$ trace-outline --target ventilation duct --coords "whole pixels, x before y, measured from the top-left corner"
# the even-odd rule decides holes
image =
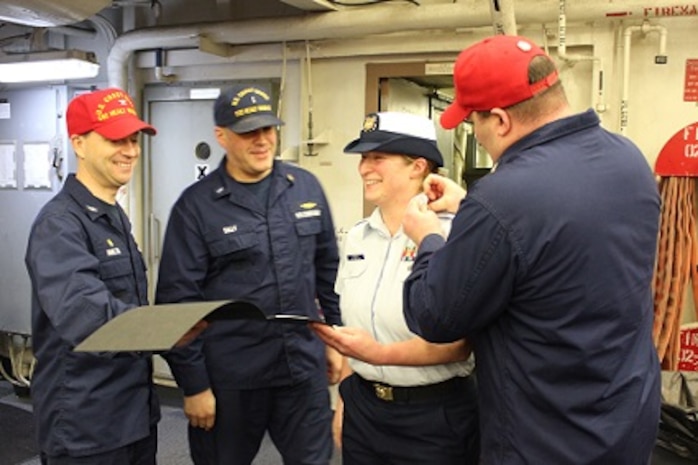
[[[85,20],[111,4],[111,0],[3,0],[0,4],[0,21],[25,25],[35,27],[52,27],[73,24]]]

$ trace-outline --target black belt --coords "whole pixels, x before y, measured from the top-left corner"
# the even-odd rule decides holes
[[[387,402],[415,402],[432,400],[441,398],[447,395],[457,393],[463,395],[467,395],[466,383],[470,381],[468,377],[464,377],[458,376],[442,382],[427,385],[406,387],[398,386],[394,386],[378,382],[367,380],[355,373],[356,378],[362,386],[368,388],[370,392],[380,399]]]

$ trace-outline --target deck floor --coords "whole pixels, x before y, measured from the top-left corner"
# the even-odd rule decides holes
[[[0,434],[3,446],[0,450],[0,465],[40,465],[33,437],[33,427],[31,413],[31,401],[26,397],[17,396],[12,386],[4,380],[0,380],[0,404],[15,408],[8,417],[0,408]],[[188,453],[186,429],[186,420],[181,409],[182,399],[178,389],[158,387],[162,408],[162,419],[158,427],[159,441],[158,463],[162,465],[192,465]],[[257,457],[252,465],[281,465],[281,458],[268,437],[264,441]],[[657,447],[651,465],[695,465],[691,461],[682,459]],[[341,465],[340,455],[336,450],[330,465]],[[34,450],[33,454],[28,451]]]
[[[34,432],[30,398],[16,396],[12,386],[3,379],[0,383],[0,404],[13,407],[19,411],[20,415],[14,415],[10,418],[3,416],[0,409],[0,434],[2,446],[0,450],[0,465],[40,465],[33,436]],[[182,401],[178,389],[158,387],[162,408],[162,418],[158,427],[158,464],[165,465],[192,465],[187,446],[186,419],[181,409]],[[270,439],[266,437],[258,455],[252,465],[281,465],[281,459]],[[335,453],[330,465],[341,465],[339,453]],[[22,424],[18,425],[14,422],[19,417]],[[34,450],[34,454],[28,453],[27,448]],[[4,435],[5,429],[8,434]]]

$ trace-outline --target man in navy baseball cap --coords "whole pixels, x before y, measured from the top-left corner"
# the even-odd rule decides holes
[[[257,86],[244,84],[233,86],[223,90],[217,99],[214,106],[214,118],[216,126],[226,127],[238,134],[254,131],[260,128],[285,125],[283,121],[276,116],[272,109],[271,98],[267,90]]]
[[[274,114],[269,91],[249,83],[224,89],[214,104],[214,137],[225,153],[218,168],[186,189],[172,208],[162,249],[156,297],[158,303],[228,299],[252,303],[268,315],[285,314],[295,318],[321,319],[332,325],[341,324],[337,295],[333,292],[338,262],[337,242],[329,204],[318,179],[305,169],[277,159],[278,127],[285,123]],[[165,355],[184,396],[184,412],[189,421],[189,444],[193,464],[251,465],[268,430],[281,457],[279,463],[328,464],[332,455],[331,412],[327,388],[329,380],[339,376],[341,358],[329,349],[306,326],[262,320],[217,321],[188,347]]]

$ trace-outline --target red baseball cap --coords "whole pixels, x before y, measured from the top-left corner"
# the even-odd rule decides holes
[[[108,88],[79,95],[70,102],[67,109],[67,127],[69,136],[86,134],[91,131],[95,131],[109,140],[120,140],[140,131],[152,135],[156,135],[156,129],[139,118],[131,98],[126,92],[117,88]]]
[[[558,72],[554,71],[543,79],[533,84],[529,84],[528,71],[531,60],[537,56],[549,56],[528,38],[508,35],[497,35],[485,39],[467,48],[460,53],[454,66],[455,101],[444,111],[440,119],[441,125],[447,129],[453,128],[469,117],[472,111],[488,111],[494,108],[506,108],[530,98],[553,85],[558,79]]]

